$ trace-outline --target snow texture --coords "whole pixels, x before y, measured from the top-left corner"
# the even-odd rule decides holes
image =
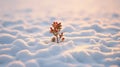
[[[111,0],[107,1],[103,0],[89,0],[91,1],[85,0],[58,0],[54,1],[48,0],[10,0],[12,1],[6,0],[0,0],[0,53],[0,67],[120,67],[120,7],[119,0]],[[62,23],[63,26],[62,31],[64,32],[65,40],[65,41],[58,44],[59,43],[54,43],[50,41],[52,34],[49,33],[49,28],[54,20]]]

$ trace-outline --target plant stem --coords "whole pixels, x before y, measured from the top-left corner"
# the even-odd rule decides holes
[[[57,40],[57,43],[59,43],[58,36],[56,36]]]

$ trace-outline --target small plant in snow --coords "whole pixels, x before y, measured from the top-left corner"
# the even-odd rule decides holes
[[[54,21],[51,28],[50,26],[50,33],[51,33],[55,36],[50,40],[53,42],[55,42],[60,43],[58,42],[63,42],[65,38],[63,36],[63,31],[62,33],[60,32],[62,28],[62,27],[61,23],[55,22]]]

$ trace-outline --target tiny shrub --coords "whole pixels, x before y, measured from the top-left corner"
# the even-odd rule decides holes
[[[51,33],[55,36],[53,37],[52,37],[51,41],[54,42],[58,42],[56,43],[63,42],[65,38],[63,36],[63,31],[62,33],[60,32],[62,28],[62,27],[61,23],[55,22],[54,21],[51,28],[50,26],[50,33]]]

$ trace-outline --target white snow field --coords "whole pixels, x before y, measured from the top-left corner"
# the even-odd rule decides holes
[[[120,0],[0,0],[0,67],[120,67],[120,4]],[[64,42],[58,43],[60,44],[51,42],[51,39],[53,35],[49,32],[49,29],[53,21],[61,22],[62,24],[62,32],[64,32],[65,40]]]

